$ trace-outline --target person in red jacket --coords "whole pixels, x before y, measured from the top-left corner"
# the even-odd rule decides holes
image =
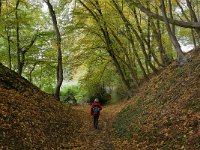
[[[101,109],[102,111],[102,107],[98,99],[99,98],[95,98],[95,99],[91,106],[91,114],[93,117],[93,124],[95,129],[97,129],[98,125],[98,121],[100,114]]]

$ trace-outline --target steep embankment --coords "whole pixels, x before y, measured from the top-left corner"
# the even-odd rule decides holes
[[[131,99],[131,102],[128,107],[124,109],[118,114],[117,119],[114,124],[115,129],[118,136],[128,138],[130,141],[126,144],[121,144],[122,147],[130,146],[131,143],[133,149],[188,149],[195,150],[200,149],[200,52],[192,52],[191,54],[187,54],[191,57],[189,61],[185,66],[179,67],[174,63],[164,69],[160,73],[160,74],[152,78],[150,82],[145,84],[140,87],[138,94]]]
[[[51,96],[41,91],[35,86],[30,83],[25,79],[19,76],[14,72],[8,69],[1,64],[0,65],[0,148],[11,149],[21,149],[19,150],[27,149],[58,149],[64,144],[68,142],[73,138],[73,134],[80,128],[80,120],[78,123],[78,116],[72,112],[70,108],[66,105],[61,103],[56,100]]]

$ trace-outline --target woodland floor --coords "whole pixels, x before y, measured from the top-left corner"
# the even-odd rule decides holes
[[[99,127],[98,129],[94,129],[93,124],[93,119],[91,115],[90,114],[90,106],[85,105],[81,106],[77,106],[73,109],[80,111],[79,116],[82,119],[80,120],[82,123],[82,127],[79,131],[79,135],[70,143],[62,144],[61,149],[85,150],[108,150],[121,149],[120,146],[121,141],[114,136],[114,132],[113,129],[112,124],[120,110],[126,106],[126,103],[119,103],[121,104],[117,104],[103,107],[99,120]]]

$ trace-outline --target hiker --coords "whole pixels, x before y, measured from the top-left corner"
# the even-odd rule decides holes
[[[95,129],[97,129],[98,125],[98,120],[100,115],[100,111],[102,110],[101,104],[99,102],[98,98],[95,98],[95,99],[91,106],[91,114],[93,117],[93,124]]]

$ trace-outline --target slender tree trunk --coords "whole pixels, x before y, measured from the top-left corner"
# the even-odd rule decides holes
[[[148,37],[146,41],[147,49],[148,47],[149,55],[148,53],[149,57],[149,58],[151,62],[151,56],[153,58],[155,63],[159,66],[163,66],[159,61],[156,55],[154,50],[153,49],[151,45],[151,33],[149,32],[151,32],[150,28],[151,24],[151,19],[153,18],[148,17],[148,22],[147,31],[148,35],[147,33],[148,36],[146,37]]]
[[[145,45],[144,44],[142,40],[135,29],[132,27],[131,28],[135,35],[137,40],[138,40],[139,43],[142,51],[145,58],[146,63],[153,71],[155,73],[158,71],[151,62],[146,51]]]
[[[126,79],[119,63],[112,49],[113,48],[108,48],[111,46],[108,46],[107,49],[108,52],[113,61],[116,68],[122,80],[122,81],[126,87],[128,91],[128,97],[131,97],[132,95],[131,88],[130,84]]]
[[[11,46],[10,31],[10,27],[8,24],[5,28],[5,30],[7,38],[8,53],[8,57],[9,69],[12,69],[12,63],[11,50]],[[6,19],[8,19],[8,4],[7,0],[6,1]]]
[[[113,3],[119,14],[124,22],[125,25],[129,27],[127,28],[130,28],[135,35],[137,40],[138,40],[139,43],[141,47],[143,54],[145,58],[146,63],[148,64],[153,71],[153,72],[157,72],[157,69],[156,69],[148,58],[148,56],[145,49],[145,46],[142,39],[135,29],[134,28],[133,26],[127,19],[124,15],[122,11],[120,9],[118,5],[115,0],[112,0]]]
[[[191,32],[193,40],[194,47],[196,50],[197,46],[195,35],[195,32],[192,28],[191,31]]]
[[[35,62],[33,65],[33,66],[29,73],[29,81],[32,82],[32,74],[35,69],[36,66],[38,62]]]
[[[117,59],[115,55],[113,50],[112,45],[109,34],[107,30],[107,27],[103,27],[105,28],[102,28],[102,30],[105,40],[106,40],[107,50],[114,63],[114,65],[115,65],[120,76],[122,80],[122,81],[127,88],[129,97],[131,97],[132,93],[131,92],[131,88],[130,84],[126,79],[124,73],[121,68],[120,64]]]
[[[155,38],[158,44],[158,50],[159,50],[162,63],[163,64],[165,65],[163,66],[168,66],[166,65],[170,64],[171,60],[170,59],[166,53],[165,49],[162,42],[162,38],[160,28],[160,24],[158,19],[157,22],[157,28],[154,22],[152,20],[151,23],[151,27],[153,31],[154,35],[155,33]]]
[[[134,72],[131,60],[130,60],[127,50],[123,45],[119,38],[117,36],[112,29],[110,29],[113,36],[116,40],[119,45],[123,51],[125,55],[126,60],[127,58],[127,63],[126,64],[129,70],[132,77],[133,82],[137,87],[138,85],[138,79]]]
[[[181,5],[178,0],[176,0],[176,3],[179,7],[180,8],[183,15],[189,23],[190,20],[187,15],[184,11],[183,7]],[[191,29],[192,39],[193,37],[193,42],[195,49],[197,47],[196,40],[195,32],[197,32],[193,29]],[[198,8],[198,5],[197,6]],[[198,9],[197,8],[197,10],[198,10]],[[197,12],[197,14],[198,14],[198,13]],[[198,40],[197,39],[197,41],[198,41]]]
[[[188,8],[189,8],[191,19],[191,21],[198,22],[197,16],[196,15],[192,7],[191,2],[190,0],[186,0]]]
[[[124,21],[125,26],[127,31],[128,37],[127,39],[129,40],[132,46],[132,48],[133,52],[136,57],[138,63],[140,67],[145,78],[148,79],[148,77],[143,66],[138,54],[136,50],[135,51],[135,47],[132,35],[131,34],[131,33],[128,20],[125,19],[125,17],[120,9],[120,8],[117,3],[113,0],[113,3],[115,7],[121,16],[123,21]]]
[[[0,14],[1,16],[2,8],[2,0],[0,0]]]
[[[43,69],[42,65],[40,65],[40,69],[39,82],[40,80],[39,85],[40,90],[42,87],[42,81]]]
[[[191,21],[195,22],[199,22],[198,21],[197,17],[192,7],[191,2],[190,0],[186,0],[188,8],[189,8],[191,19]],[[200,36],[200,29],[195,29],[196,33],[197,31],[198,37],[199,39],[198,40],[199,42]]]
[[[6,27],[5,31],[6,30],[7,39],[8,51],[8,57],[9,69],[12,69],[12,65],[11,61],[12,63],[11,50],[11,42],[10,35],[10,31],[9,27]]]
[[[46,3],[49,9],[49,10],[52,20],[55,32],[56,32],[57,46],[57,63],[58,61],[57,68],[57,82],[54,93],[55,97],[59,100],[60,100],[59,96],[60,94],[60,90],[63,80],[63,75],[62,60],[61,42],[61,37],[60,32],[58,27],[56,15],[53,9],[53,7],[49,1],[50,0],[45,0]]]
[[[173,15],[172,11],[173,13],[172,7],[171,0],[168,0],[169,8],[170,14],[169,12],[170,16],[170,17],[173,21],[174,17],[173,19]],[[172,32],[175,36],[175,26],[176,25],[172,24],[171,23]]]
[[[142,72],[145,79],[149,79],[149,78],[146,72],[144,67],[143,66],[143,65],[138,53],[137,52],[134,41],[132,36],[130,36],[130,42],[132,46],[133,51],[136,58],[138,64]]]
[[[174,46],[177,53],[177,55],[178,61],[180,65],[184,65],[187,61],[187,59],[183,52],[182,51],[179,43],[177,39],[174,34],[173,34],[168,21],[167,18],[165,7],[164,0],[159,1],[161,2],[161,8],[163,16],[164,21],[168,32],[171,40]]]
[[[17,56],[18,72],[19,75],[22,75],[22,73],[25,61],[25,55],[28,50],[32,47],[37,37],[37,35],[34,36],[29,44],[29,45],[22,47],[24,48],[20,47],[20,41],[19,26],[19,20],[18,11],[20,0],[17,0],[15,9],[16,25],[16,40]]]
[[[18,74],[21,75],[22,74],[21,59],[21,50],[20,45],[19,30],[19,25],[18,10],[20,0],[17,0],[15,10],[16,24],[16,42],[17,54],[17,58],[18,70]]]
[[[196,0],[196,4],[197,8],[196,7],[197,15],[197,19],[200,20],[200,16],[199,7],[199,0]]]

